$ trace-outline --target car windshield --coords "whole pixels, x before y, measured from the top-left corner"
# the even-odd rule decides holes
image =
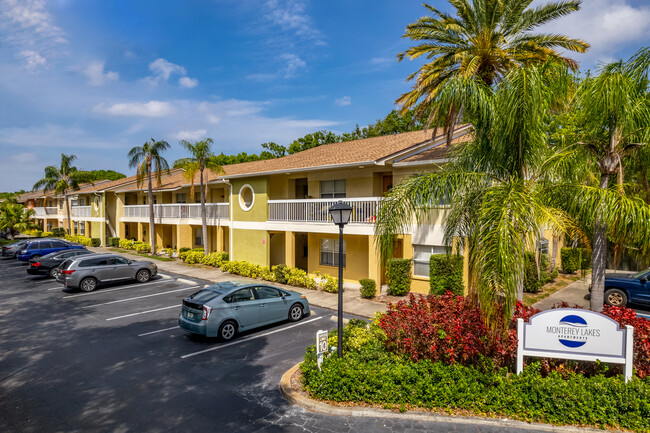
[[[632,279],[633,278],[637,279],[645,275],[649,272],[650,272],[650,269],[646,269],[644,270],[636,273],[632,275]]]
[[[65,270],[66,270],[70,267],[74,260],[68,259],[60,266],[60,269]]]
[[[224,292],[212,286],[214,288],[209,288],[203,289],[189,296],[188,299],[198,302],[203,303],[208,302],[215,298],[224,293]]]

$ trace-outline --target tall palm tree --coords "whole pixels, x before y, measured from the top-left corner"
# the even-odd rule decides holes
[[[155,176],[158,185],[161,186],[161,179],[163,171],[169,174],[169,167],[168,162],[160,155],[164,150],[168,150],[171,146],[165,141],[156,141],[152,138],[141,146],[135,146],[128,152],[129,164],[129,168],[137,168],[137,184],[139,188],[147,178],[148,185],[149,224],[151,251],[152,255],[156,253],[156,243],[154,213],[154,204],[152,188],[152,176]]]
[[[396,56],[398,61],[423,57],[433,59],[407,78],[414,83],[412,90],[400,96],[396,101],[402,108],[402,113],[415,107],[415,118],[427,118],[427,124],[445,125],[449,144],[455,124],[461,119],[465,102],[461,94],[442,103],[439,97],[440,90],[448,86],[456,87],[455,78],[475,77],[487,86],[497,83],[513,68],[537,64],[553,60],[562,62],[572,68],[578,68],[575,61],[561,55],[557,49],[584,52],[590,47],[586,42],[557,34],[533,33],[537,27],[578,10],[581,0],[570,0],[550,3],[534,8],[529,8],[532,0],[448,0],[457,12],[453,15],[428,4],[423,5],[432,15],[423,17],[408,25],[403,36],[419,43]]]
[[[35,212],[33,209],[28,209],[23,206],[12,199],[10,199],[0,204],[0,232],[6,231],[11,236],[12,240],[16,234],[31,229],[40,228],[33,219]]]
[[[602,66],[596,76],[586,78],[578,89],[575,106],[582,131],[580,145],[595,158],[600,176],[599,189],[607,190],[611,178],[618,176],[619,184],[623,182],[622,174],[623,161],[637,148],[650,142],[650,93],[648,89],[647,72],[638,69],[639,54],[629,62],[617,61]],[[591,309],[599,311],[603,308],[608,236],[608,227],[606,219],[599,208],[593,222],[594,231],[593,240]],[[606,203],[601,203],[598,208],[604,207]],[[638,54],[648,53],[646,49]],[[618,221],[617,226],[623,223]]]
[[[33,190],[41,189],[48,190],[53,190],[58,195],[64,195],[67,214],[68,228],[68,234],[72,233],[71,211],[69,201],[69,192],[79,190],[79,183],[88,182],[89,178],[87,173],[79,171],[76,167],[71,165],[76,158],[76,155],[69,155],[61,154],[61,162],[59,168],[52,166],[45,167],[45,177],[34,184]]]
[[[182,167],[185,171],[185,178],[190,181],[191,189],[190,195],[194,196],[194,179],[197,172],[200,172],[200,201],[202,224],[202,239],[205,254],[208,254],[207,235],[207,223],[205,201],[205,194],[207,191],[207,183],[204,182],[204,172],[206,169],[217,175],[225,173],[223,169],[216,161],[216,158],[211,149],[213,142],[212,138],[208,138],[194,143],[182,139],[181,144],[190,152],[192,156],[186,160]]]

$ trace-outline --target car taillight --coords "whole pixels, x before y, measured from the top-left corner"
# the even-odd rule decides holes
[[[202,320],[207,320],[209,317],[213,309],[214,308],[210,307],[204,305],[203,307]]]
[[[62,270],[61,273],[67,275],[69,275],[75,272],[75,270]]]
[[[39,267],[41,265],[40,262],[35,262],[37,263],[32,263],[32,266],[35,267]]]

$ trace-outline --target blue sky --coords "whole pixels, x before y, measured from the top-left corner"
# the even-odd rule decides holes
[[[404,78],[419,67],[417,62],[395,63],[395,55],[410,45],[401,36],[405,26],[425,13],[420,1],[402,0],[369,1],[365,0],[136,0],[0,0],[0,150],[0,191],[28,189],[43,175],[43,167],[60,161],[59,153],[76,154],[81,169],[113,169],[129,174],[126,155],[130,148],[152,138],[167,140],[172,146],[167,161],[186,156],[178,144],[179,139],[197,140],[208,136],[214,138],[216,153],[260,152],[260,144],[271,140],[283,145],[319,128],[343,132],[385,116],[393,107],[394,100],[409,87]],[[593,44],[589,54],[574,56],[584,68],[593,68],[598,62],[626,56],[650,42],[650,3],[638,0],[585,0],[581,11],[541,29],[582,38]],[[435,6],[446,8],[446,2],[434,1]]]

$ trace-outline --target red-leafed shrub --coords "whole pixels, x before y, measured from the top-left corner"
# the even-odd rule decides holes
[[[387,336],[386,343],[387,350],[409,356],[413,360],[429,359],[450,364],[476,365],[486,358],[492,359],[496,367],[510,366],[515,359],[517,342],[514,319],[506,333],[500,330],[494,332],[487,326],[479,308],[469,306],[465,298],[448,293],[440,296],[417,297],[411,294],[408,301],[401,301],[392,305],[380,320],[380,326]],[[515,318],[521,317],[527,319],[540,310],[518,304],[515,313]]]
[[[637,316],[634,310],[624,307],[613,307],[605,306],[602,313],[619,322],[622,326],[629,325],[634,326],[634,367],[638,372],[638,376],[642,378],[650,376],[650,320]]]

